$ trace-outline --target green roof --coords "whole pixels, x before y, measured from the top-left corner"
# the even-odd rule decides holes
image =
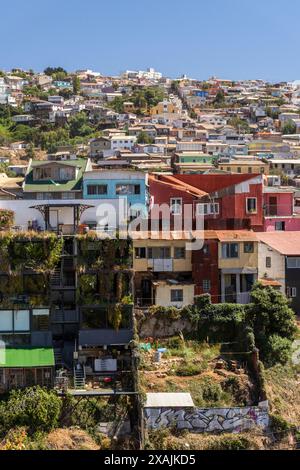
[[[60,191],[66,192],[72,190],[81,190],[83,174],[86,168],[87,164],[87,159],[81,159],[63,161],[32,161],[28,172],[25,178],[24,185],[24,191],[35,192],[62,192]],[[64,181],[60,182],[56,182],[50,179],[46,180],[33,181],[33,169],[40,166],[50,165],[57,164],[64,166],[75,166],[79,169],[77,178],[72,180]]]
[[[24,368],[29,367],[40,367],[53,366],[55,365],[53,348],[32,348],[7,348],[3,350],[0,350],[0,367],[11,368],[16,368],[20,367]],[[2,362],[4,359],[4,363]]]

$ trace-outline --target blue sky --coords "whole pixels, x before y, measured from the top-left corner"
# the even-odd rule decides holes
[[[1,18],[0,39],[0,68],[7,70],[13,67],[31,68],[42,71],[46,66],[62,66],[69,70],[88,68],[107,74],[117,74],[126,69],[144,69],[150,65],[170,77],[177,77],[184,73],[194,78],[204,79],[212,75],[230,79],[261,78],[273,81],[300,79],[299,32],[300,0],[212,0],[67,0],[11,0],[2,3],[0,11]]]

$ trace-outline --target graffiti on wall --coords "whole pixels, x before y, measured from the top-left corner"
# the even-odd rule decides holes
[[[269,424],[268,402],[262,402],[257,406],[226,408],[212,408],[208,409],[194,408],[179,409],[173,408],[146,408],[143,410],[147,429],[157,429],[169,427],[176,427],[181,430],[186,430],[197,433],[204,432],[222,432],[237,433],[258,427],[265,430]]]

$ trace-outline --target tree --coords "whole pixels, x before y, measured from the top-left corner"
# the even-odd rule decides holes
[[[124,112],[124,108],[123,103],[124,99],[121,97],[116,96],[113,100],[112,100],[110,104],[112,108],[113,108],[115,112],[119,113],[123,113]]]
[[[14,390],[10,392],[8,400],[0,402],[0,420],[2,429],[7,431],[11,428],[18,426],[28,426],[32,432],[43,431],[49,431],[58,425],[62,404],[61,400],[54,391],[48,391],[38,386],[30,388],[23,390]]]
[[[0,124],[0,145],[4,145],[8,144],[11,140],[11,133],[9,129],[5,126]]]
[[[29,159],[33,159],[35,158],[35,154],[34,145],[33,143],[30,143],[26,149],[25,153],[26,159],[31,160]]]
[[[78,95],[80,91],[80,80],[78,76],[74,76],[72,81],[73,87],[73,91],[74,95]]]
[[[240,132],[241,131],[245,132],[243,133],[248,133],[250,132],[250,128],[248,122],[244,120],[237,117],[232,117],[228,122],[229,125],[234,127],[234,128]]]
[[[177,94],[178,94],[178,93],[180,86],[180,81],[178,80],[174,80],[171,82],[171,86],[170,88],[172,93]]]
[[[93,133],[94,131],[93,127],[90,125],[86,113],[82,112],[81,112],[79,113],[78,113],[70,119],[69,123],[70,129],[70,137],[72,138],[78,136],[87,136]]]
[[[59,90],[58,94],[64,98],[65,99],[70,99],[73,94],[73,91],[68,88],[64,88],[60,90]]]
[[[58,73],[62,73],[66,76],[68,75],[66,70],[64,68],[60,67],[48,67],[44,70],[44,74],[50,76],[51,76]]]
[[[282,130],[282,134],[286,135],[287,134],[295,134],[297,130],[297,127],[295,123],[290,119],[283,125]]]
[[[223,105],[225,102],[225,95],[223,91],[224,90],[219,90],[216,95],[216,96],[214,100],[214,104],[217,105]]]
[[[137,143],[144,144],[152,144],[154,141],[146,132],[142,131],[138,134],[137,139]]]
[[[294,337],[297,330],[295,320],[295,315],[293,311],[289,306],[289,302],[285,295],[271,287],[264,287],[261,283],[256,283],[251,292],[251,303],[246,308],[246,318],[248,323],[252,326],[255,337],[255,343],[260,351],[261,360],[268,365],[272,365],[278,362],[285,363],[289,355]]]

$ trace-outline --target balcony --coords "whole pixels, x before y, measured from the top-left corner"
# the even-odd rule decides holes
[[[148,259],[148,268],[149,268],[155,272],[172,272],[173,270],[173,259],[169,258],[164,258],[166,259]]]
[[[88,330],[79,330],[79,346],[88,347],[94,347],[108,345],[127,345],[133,338],[133,330],[129,329],[121,329],[117,330],[111,329],[97,329],[95,330],[92,329]]]

